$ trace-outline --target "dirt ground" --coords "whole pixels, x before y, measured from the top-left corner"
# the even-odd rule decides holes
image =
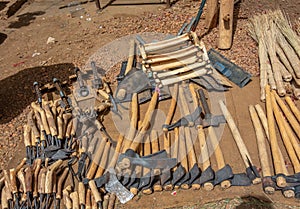
[[[113,4],[123,4],[107,6],[101,13],[97,11],[94,2],[62,9],[58,8],[71,2],[70,0],[59,1],[55,0],[32,0],[27,3],[14,15],[6,19],[2,17],[0,21],[0,131],[0,170],[14,167],[25,155],[24,146],[22,140],[22,130],[26,120],[26,114],[29,109],[28,105],[35,100],[32,90],[32,83],[37,80],[43,84],[50,82],[54,76],[64,81],[72,73],[71,69],[75,66],[84,66],[92,55],[102,46],[120,37],[131,34],[147,32],[156,32],[168,34],[176,34],[183,22],[196,15],[199,5],[199,1],[179,1],[174,3],[170,9],[166,9],[164,4],[126,5],[130,1],[117,0]],[[258,103],[264,106],[259,100],[259,87],[257,49],[255,42],[247,35],[247,20],[253,14],[263,12],[267,9],[281,7],[289,16],[293,25],[300,16],[300,2],[289,0],[245,0],[235,6],[235,32],[232,49],[221,53],[254,75],[253,79],[247,86],[241,89],[235,86],[225,94],[226,98],[226,103],[235,120],[252,158],[253,162],[259,167],[259,162],[254,132],[248,110],[249,105]],[[212,191],[177,190],[177,194],[173,195],[169,192],[165,191],[147,196],[143,195],[136,197],[125,205],[118,204],[118,208],[296,208],[300,208],[300,203],[295,199],[285,199],[279,191],[272,195],[267,195],[262,190],[261,185],[246,187],[233,187],[226,190],[217,187]],[[227,126],[225,127],[221,141],[221,147],[228,151],[223,153],[227,163],[231,165],[234,172],[244,172],[244,166]],[[217,44],[218,30],[214,29],[207,34],[204,33],[205,10],[197,30],[197,34],[202,37],[207,48],[216,48]],[[250,198],[263,201],[261,205],[246,205]],[[46,44],[49,37],[55,38],[55,43]],[[5,8],[4,3],[0,1],[0,11]],[[285,152],[286,165],[290,164]],[[104,6],[107,2],[101,2]],[[291,172],[291,166],[287,166]]]

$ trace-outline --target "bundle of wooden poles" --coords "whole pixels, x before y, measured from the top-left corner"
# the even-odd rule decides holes
[[[271,90],[269,85],[266,86],[266,115],[260,105],[248,106],[257,137],[257,143],[262,170],[262,185],[265,192],[272,195],[276,190],[280,190],[285,197],[289,198],[293,197],[300,198],[300,149],[299,145],[300,133],[300,111],[289,96],[285,96],[285,103],[278,95],[275,90]],[[280,134],[276,134],[276,123],[279,130]],[[286,151],[288,158],[282,156]],[[287,166],[290,161],[292,166]],[[283,143],[284,146],[278,146]]]
[[[257,15],[251,18],[249,30],[252,37],[258,44],[260,72],[261,101],[265,101],[266,96],[265,87],[267,84],[281,96],[292,93],[296,98],[300,99],[300,38],[292,28],[281,10],[267,12],[266,14]]]

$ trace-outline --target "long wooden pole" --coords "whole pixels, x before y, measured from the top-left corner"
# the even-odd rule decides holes
[[[234,0],[221,0],[220,6],[219,25],[219,35],[218,48],[221,49],[227,49],[231,48],[232,44],[233,34],[233,14],[234,4]]]

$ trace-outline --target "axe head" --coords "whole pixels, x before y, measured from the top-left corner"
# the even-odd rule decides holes
[[[107,172],[109,176],[109,180],[108,181],[105,185],[105,187],[106,191],[111,193],[115,193],[116,196],[120,201],[123,204],[127,202],[133,198],[134,196],[131,192],[126,189],[118,180],[113,169],[109,169],[109,172]]]
[[[249,186],[253,183],[252,182],[249,178],[246,173],[241,173],[237,174],[234,174],[232,179],[229,181],[231,181],[231,185],[234,186]]]
[[[202,121],[202,125],[203,127],[207,127],[211,126],[216,127],[223,123],[226,123],[226,120],[224,116],[222,115],[216,115],[206,114],[204,119]]]
[[[231,168],[228,164],[226,165],[215,173],[214,185],[217,185],[226,180],[228,180],[232,178],[233,178],[233,173]]]
[[[177,169],[173,172],[172,179],[172,183],[173,185],[177,185],[177,184],[184,176],[186,171],[185,170],[181,164],[177,167]]]
[[[208,168],[203,171],[200,177],[200,184],[202,185],[207,182],[213,181],[215,177],[215,173],[211,166],[208,167]]]
[[[195,181],[200,178],[201,174],[201,170],[199,168],[197,164],[194,164],[194,165],[190,170],[189,172],[190,174],[189,184],[192,185],[193,183],[197,183]]]

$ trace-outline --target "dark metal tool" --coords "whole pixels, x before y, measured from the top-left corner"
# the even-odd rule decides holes
[[[56,88],[59,93],[60,97],[62,101],[61,105],[62,107],[63,108],[64,108],[67,113],[68,111],[68,113],[72,111],[71,103],[70,100],[65,93],[62,88],[60,82],[56,77],[55,79],[54,77],[53,82]]]
[[[103,83],[101,78],[98,75],[96,63],[93,60],[91,63],[91,66],[93,73],[94,78],[92,82],[93,84],[93,88],[98,89],[103,87]]]

